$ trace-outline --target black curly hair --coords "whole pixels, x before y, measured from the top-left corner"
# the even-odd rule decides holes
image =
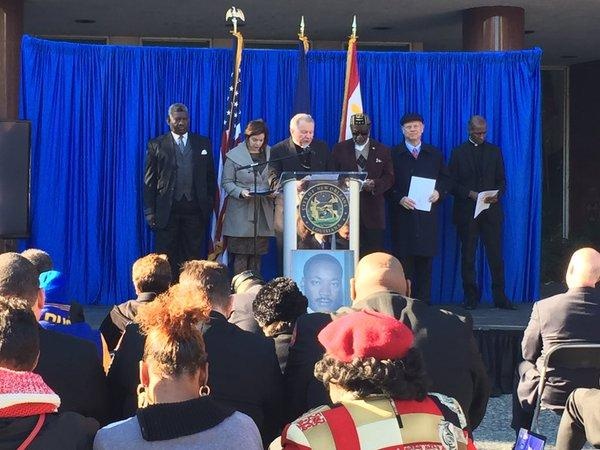
[[[373,394],[383,394],[398,400],[422,400],[426,397],[429,385],[420,351],[412,347],[404,358],[392,360],[378,360],[372,357],[362,358],[356,358],[352,361],[347,363],[338,360],[327,354],[315,364],[314,374],[316,378],[323,382],[326,387],[331,383],[335,384],[347,391],[351,392],[358,398],[364,398]]]
[[[291,279],[286,277],[279,277],[270,281],[261,288],[253,302],[253,309],[254,317],[262,328],[268,327],[274,332],[278,331],[281,327],[271,325],[278,324],[292,326],[298,317],[306,312],[308,302],[306,297],[302,293],[295,282]]]

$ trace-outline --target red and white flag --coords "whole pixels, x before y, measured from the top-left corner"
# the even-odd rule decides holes
[[[343,141],[351,138],[352,136],[350,129],[350,117],[355,114],[363,112],[362,100],[360,86],[360,80],[357,60],[356,37],[352,36],[349,40],[348,46],[346,72],[344,98],[340,128],[339,141]]]
[[[230,150],[240,143],[241,130],[240,121],[240,115],[239,96],[241,84],[240,76],[243,46],[243,38],[240,32],[235,32],[233,39],[233,49],[234,63],[231,76],[231,83],[229,89],[223,126],[224,126],[221,142],[218,166],[217,189],[214,208],[214,213],[211,224],[211,239],[208,260],[217,260],[225,264],[227,263],[226,245],[222,234],[222,230],[226,205],[226,193],[221,187],[221,182],[223,167],[225,156]]]

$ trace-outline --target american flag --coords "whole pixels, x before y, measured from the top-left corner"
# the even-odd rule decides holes
[[[233,39],[233,49],[234,63],[231,78],[231,83],[229,88],[223,125],[223,132],[221,142],[218,169],[218,176],[217,180],[218,186],[211,226],[211,238],[209,260],[219,260],[223,263],[227,263],[226,246],[222,234],[225,206],[226,208],[226,196],[225,192],[221,187],[221,181],[223,166],[227,152],[240,143],[241,138],[239,94],[241,85],[240,81],[241,65],[243,46],[243,38],[240,32],[235,32]]]

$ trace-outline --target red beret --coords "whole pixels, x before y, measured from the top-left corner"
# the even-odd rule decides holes
[[[349,362],[356,358],[373,357],[378,360],[397,359],[404,357],[412,346],[414,339],[411,329],[393,317],[379,312],[366,310],[348,314],[336,319],[325,327],[318,335],[318,340],[325,348],[327,354],[342,362]]]

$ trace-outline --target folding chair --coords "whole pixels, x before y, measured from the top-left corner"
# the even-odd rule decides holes
[[[600,370],[600,344],[586,343],[567,343],[552,346],[544,358],[544,363],[540,375],[540,380],[537,391],[537,397],[532,424],[532,431],[539,434],[539,426],[538,421],[541,408],[542,396],[547,380],[547,371],[549,367],[554,368],[581,369],[596,369]]]

